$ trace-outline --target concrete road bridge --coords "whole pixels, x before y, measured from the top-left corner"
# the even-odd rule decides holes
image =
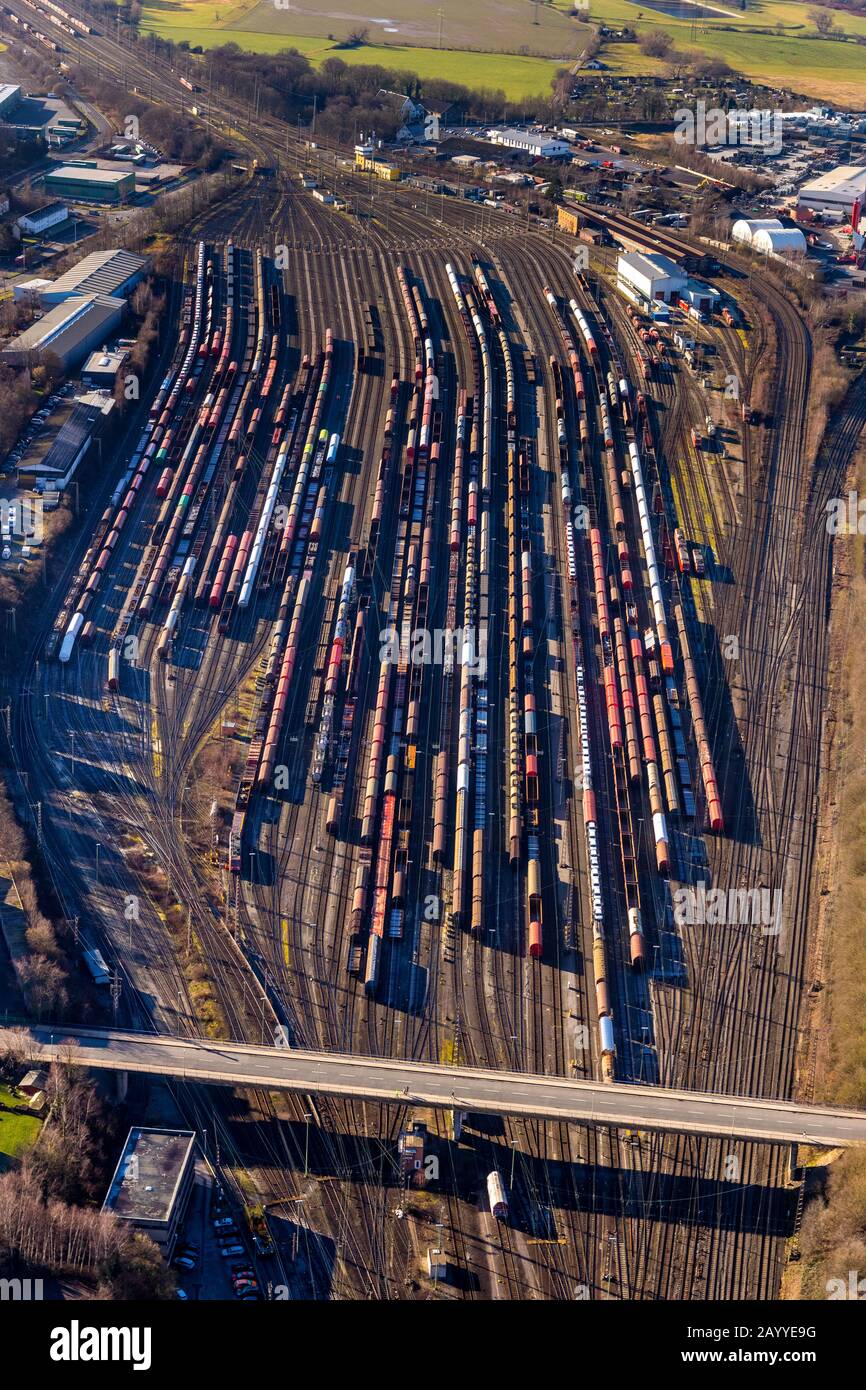
[[[640,1130],[685,1133],[774,1143],[843,1146],[866,1143],[866,1112],[814,1106],[789,1101],[716,1094],[463,1067],[450,1067],[421,1062],[109,1030],[44,1025],[24,1030],[0,1029],[0,1048],[13,1039],[34,1063],[73,1057],[82,1066],[123,1073],[141,1073],[198,1083],[262,1088],[369,1101]]]

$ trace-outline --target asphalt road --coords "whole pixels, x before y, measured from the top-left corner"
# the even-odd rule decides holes
[[[426,1063],[182,1039],[97,1029],[53,1030],[48,1026],[30,1029],[32,1060],[42,1062],[69,1054],[69,1042],[75,1043],[75,1060],[80,1064],[111,1070],[168,1075],[204,1083],[251,1086],[468,1111],[607,1125],[632,1129],[697,1133],[737,1139],[833,1146],[866,1143],[866,1112],[819,1108],[789,1102],[574,1080],[521,1073],[444,1067]],[[0,1048],[11,1030],[0,1030]]]

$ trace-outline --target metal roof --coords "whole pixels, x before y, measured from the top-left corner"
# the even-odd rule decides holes
[[[662,278],[685,280],[684,272],[671,260],[662,254],[656,253],[645,255],[639,253],[633,253],[618,256],[618,269],[621,273],[623,266],[650,281]]]
[[[84,296],[73,296],[56,306],[11,342],[4,348],[4,355],[17,355],[49,350],[54,351],[61,357],[67,356],[102,324],[115,321],[126,306],[123,298],[91,294]]]
[[[36,223],[63,210],[65,215],[68,211],[66,204],[61,200],[53,200],[39,207],[20,214],[18,221]]]
[[[51,297],[61,294],[84,293],[103,295],[111,295],[118,291],[132,276],[142,272],[149,264],[148,259],[123,249],[114,249],[92,253],[84,257],[77,265],[60,276],[51,286]]]
[[[51,447],[41,462],[41,469],[53,472],[60,476],[65,476],[89,440],[102,414],[101,409],[95,406],[76,403],[70,415],[59,431]]]

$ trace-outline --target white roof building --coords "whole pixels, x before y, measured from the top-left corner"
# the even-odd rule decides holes
[[[804,207],[816,212],[826,212],[844,217],[850,213],[856,201],[866,202],[866,165],[842,165],[803,184],[798,193],[798,207]]]
[[[638,253],[619,255],[617,266],[617,288],[629,298],[637,302],[670,301],[680,294],[688,284],[688,276],[669,258],[660,254],[645,255]]]
[[[19,216],[15,225],[23,232],[38,234],[68,220],[69,215],[67,206],[59,201],[54,201],[41,207]]]
[[[43,291],[49,287],[53,282],[44,278],[37,277],[32,279],[15,281],[12,287],[14,300],[18,301],[31,300],[39,300]]]
[[[782,225],[778,218],[760,219],[748,219],[740,218],[733,223],[731,235],[733,239],[750,245],[756,232],[765,229],[781,229]]]
[[[570,154],[570,147],[567,142],[546,133],[535,133],[513,128],[491,130],[489,137],[493,143],[519,150],[538,158],[555,158]]]
[[[799,229],[781,227],[777,229],[760,229],[753,238],[752,245],[755,252],[776,257],[789,257],[805,256],[807,247],[805,236]]]
[[[775,257],[788,257],[805,256],[807,248],[805,237],[800,229],[784,227],[779,219],[739,219],[733,225],[731,234],[733,239],[751,247],[758,253]]]

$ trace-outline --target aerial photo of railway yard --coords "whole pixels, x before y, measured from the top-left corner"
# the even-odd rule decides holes
[[[270,1304],[591,1302],[618,1327],[614,1305],[678,1305],[693,1325],[716,1313],[734,1337],[750,1307],[786,1331],[788,1360],[816,1360],[804,1306],[866,1298],[866,653],[866,503],[866,4],[722,0],[480,0],[476,7],[394,0],[386,19],[358,4],[1,0],[0,42],[0,1297],[51,1308],[52,1360],[132,1359],[136,1340],[97,1346],[100,1309],[117,1325],[125,1302],[170,1309],[173,1338],[197,1315],[247,1319],[277,1345]]]

